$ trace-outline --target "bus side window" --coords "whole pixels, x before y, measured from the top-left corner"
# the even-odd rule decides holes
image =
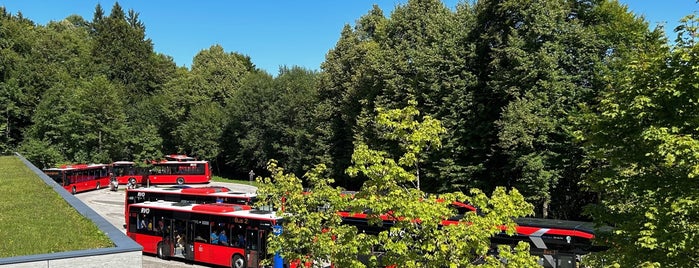
[[[209,232],[210,228],[208,222],[199,221],[196,225],[194,234],[195,238],[194,240],[197,242],[208,242],[209,240],[210,233]]]
[[[142,220],[141,216],[136,213],[131,213],[129,217],[129,224],[128,228],[130,232],[141,232],[142,226],[140,225],[140,221]]]
[[[232,246],[238,247],[242,248],[245,247],[245,231],[246,231],[243,226],[239,225],[234,225],[231,231],[230,238],[230,242]]]
[[[146,215],[145,214],[141,214],[139,217],[138,222],[137,229],[141,230],[146,229],[147,231],[148,225],[148,220]]]

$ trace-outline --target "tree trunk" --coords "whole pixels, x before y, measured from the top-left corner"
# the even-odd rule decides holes
[[[417,163],[415,164],[416,168],[416,173],[417,185],[416,183],[417,187],[417,190],[420,190],[420,176],[419,163]]]

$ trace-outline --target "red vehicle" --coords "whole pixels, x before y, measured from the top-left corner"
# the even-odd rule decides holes
[[[127,208],[127,235],[144,247],[142,252],[154,254],[163,259],[174,258],[228,267],[240,268],[259,267],[261,260],[273,257],[267,254],[267,237],[272,233],[278,234],[281,230],[279,226],[282,219],[272,211],[250,210],[249,206],[229,204],[193,204],[185,202],[166,202],[147,202],[130,204]],[[276,254],[274,258],[275,267],[282,267],[284,261]]]
[[[181,185],[187,183],[206,183],[210,182],[211,176],[211,169],[208,161],[162,161],[151,163],[148,178],[150,184],[177,184]]]
[[[180,188],[176,187],[160,188],[143,188],[127,189],[125,197],[125,210],[131,204],[137,203],[162,201],[173,202],[178,202],[195,204],[218,203],[245,205],[251,205],[257,199],[256,194],[252,193],[232,192],[227,187],[213,186],[204,186],[202,187]]]
[[[605,247],[597,246],[592,243],[592,239],[595,237],[594,224],[590,222],[583,222],[533,218],[515,218],[516,225],[516,234],[511,236],[505,233],[505,226],[500,227],[503,231],[490,239],[493,246],[500,244],[515,245],[522,240],[530,244],[530,253],[540,257],[539,263],[543,267],[572,268],[577,267],[578,256],[605,250]],[[359,231],[376,235],[380,232],[388,229],[394,225],[393,217],[381,216],[384,223],[380,226],[368,224],[367,214],[361,213],[337,212],[343,219],[343,223],[356,226]],[[462,203],[456,202],[452,205],[462,214],[456,217],[442,221],[442,225],[458,224],[464,213],[480,213],[475,207]]]
[[[117,180],[118,184],[125,184],[129,183],[132,185],[136,185],[137,183],[141,183],[143,176],[145,170],[136,167],[134,162],[128,161],[117,161],[110,164],[110,171]]]
[[[108,166],[103,164],[76,164],[72,165],[64,165],[58,168],[43,169],[44,173],[50,177],[65,189],[73,194],[80,192],[97,189],[108,186],[110,178]]]
[[[181,202],[181,201],[200,204],[207,203],[222,203],[244,205],[251,205],[257,198],[255,193],[234,192],[225,187],[217,186],[204,186],[200,187],[181,188],[179,187],[157,188],[145,188],[127,189],[125,204],[127,205],[135,203],[139,203],[149,201],[158,201],[158,200],[174,202]]]
[[[136,166],[134,162],[126,161],[118,161],[110,164],[112,171],[116,177],[119,184],[124,184],[131,183],[132,185],[141,184],[177,184],[181,185],[186,183],[190,184],[201,183],[206,183],[210,182],[211,176],[211,169],[208,161],[154,161],[150,163],[148,167],[141,168]]]

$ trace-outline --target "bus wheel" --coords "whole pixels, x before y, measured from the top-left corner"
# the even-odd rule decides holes
[[[73,186],[71,192],[73,195],[76,194],[77,190],[76,192],[76,188],[77,187]]]
[[[165,246],[167,246],[163,243],[158,243],[157,248],[157,257],[164,260],[168,258],[167,257],[165,253]]]
[[[246,264],[244,259],[241,255],[237,254],[235,254],[232,259],[232,268],[246,268]]]
[[[179,185],[183,185],[185,182],[184,178],[180,177],[178,179],[177,177],[176,183]]]
[[[128,182],[132,185],[136,185],[136,179],[132,177],[130,178],[129,178]]]
[[[100,184],[98,181],[96,185],[96,190],[99,190],[100,188]]]

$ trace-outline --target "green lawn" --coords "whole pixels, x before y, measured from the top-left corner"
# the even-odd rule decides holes
[[[248,185],[254,186],[259,188],[259,184],[255,181],[249,182],[251,181],[246,180],[242,180],[228,179],[223,177],[217,176],[212,176],[211,181],[217,182],[221,182],[234,183]]]
[[[97,228],[89,219],[85,218],[76,211],[15,156],[0,156],[0,257],[7,257],[59,252],[87,249],[111,247],[113,244],[108,237]]]

